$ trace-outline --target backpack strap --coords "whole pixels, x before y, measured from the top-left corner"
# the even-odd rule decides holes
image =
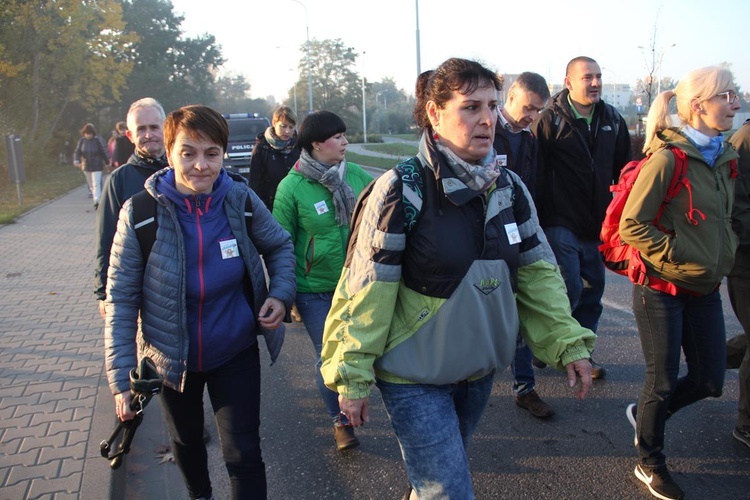
[[[147,262],[157,235],[158,223],[156,218],[157,202],[145,189],[131,197],[132,210],[133,214],[133,226],[140,245],[144,261],[144,265]]]
[[[420,162],[415,156],[398,164],[395,169],[402,181],[402,199],[404,211],[404,227],[406,234],[413,230],[419,219],[421,212],[423,201],[423,190],[424,186],[423,167]]]
[[[673,147],[669,147],[675,158],[675,167],[673,176],[657,215],[654,221],[654,225],[663,231],[669,233],[658,223],[667,206],[681,190],[684,186],[688,193],[688,209],[685,214],[689,222],[693,225],[699,225],[696,215],[705,221],[706,215],[701,211],[693,206],[692,186],[687,176],[688,163],[687,159],[687,155],[683,150]]]

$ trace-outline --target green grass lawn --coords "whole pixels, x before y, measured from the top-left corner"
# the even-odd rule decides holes
[[[346,154],[346,160],[363,166],[367,166],[387,170],[396,166],[398,162],[396,159],[385,158],[365,155],[362,155],[347,151]]]
[[[32,168],[27,168],[27,179],[21,186],[23,205],[19,205],[18,191],[16,184],[10,184],[6,176],[0,184],[0,225],[14,222],[22,214],[44,203],[54,199],[85,183],[85,180],[80,170],[69,164],[58,166],[51,161],[43,165]]]
[[[363,145],[364,149],[380,153],[402,156],[413,156],[417,154],[418,148],[412,145],[403,143],[383,143],[381,144],[367,144]]]
[[[383,137],[391,137],[403,139],[408,140],[415,141],[419,140],[419,135],[415,132],[415,133],[398,134],[388,135]]]

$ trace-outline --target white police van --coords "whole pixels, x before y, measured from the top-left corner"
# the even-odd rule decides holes
[[[227,121],[229,130],[228,145],[224,157],[223,165],[226,170],[243,175],[249,179],[250,165],[250,161],[257,136],[265,131],[270,126],[270,122],[266,117],[261,117],[256,113],[235,113],[222,115]]]

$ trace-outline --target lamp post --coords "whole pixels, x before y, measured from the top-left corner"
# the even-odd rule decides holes
[[[308,87],[309,106],[308,113],[312,113],[313,109],[312,79],[311,73],[310,52],[309,25],[309,19],[307,10],[305,5],[299,0],[290,0],[293,2],[298,4],[302,6],[304,10],[306,18],[306,63],[307,67]]]
[[[662,49],[659,60],[658,73],[657,91],[657,95],[661,93],[662,73],[662,66],[664,54],[666,49]],[[672,43],[667,49],[672,48],[676,46],[676,43]]]
[[[420,45],[420,41],[419,18],[419,1],[415,0],[416,14],[416,51],[417,73],[418,77],[421,73],[421,68]]]
[[[608,68],[602,67],[602,70],[610,72],[612,76],[612,100],[609,102],[617,107],[616,98],[616,76],[613,70],[612,70]]]
[[[366,99],[365,86],[364,63],[364,56],[366,52],[364,50],[362,53],[362,100],[363,122],[363,138],[365,143],[367,143],[366,116]]]

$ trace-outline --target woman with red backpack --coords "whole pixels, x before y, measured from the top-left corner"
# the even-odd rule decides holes
[[[653,496],[664,499],[682,499],[685,495],[669,474],[663,452],[666,420],[677,411],[703,398],[721,396],[724,380],[726,335],[719,286],[732,267],[737,241],[731,222],[737,153],[721,133],[732,128],[734,115],[740,107],[732,73],[725,68],[705,67],[689,72],[674,89],[659,94],[649,110],[644,151],[649,157],[640,171],[623,211],[619,229],[623,241],[638,250],[647,269],[644,284],[634,284],[633,305],[646,365],[646,376],[638,402],[627,407],[626,414],[635,429],[635,445],[641,457],[633,474],[647,485]],[[675,173],[676,156],[669,148],[681,149],[687,156],[687,183],[665,208],[660,208]],[[669,103],[674,96],[676,100],[679,124],[673,127],[669,112]],[[681,351],[686,359],[687,373],[679,378]],[[674,284],[670,292],[654,282]],[[659,224],[653,224],[659,213]]]

